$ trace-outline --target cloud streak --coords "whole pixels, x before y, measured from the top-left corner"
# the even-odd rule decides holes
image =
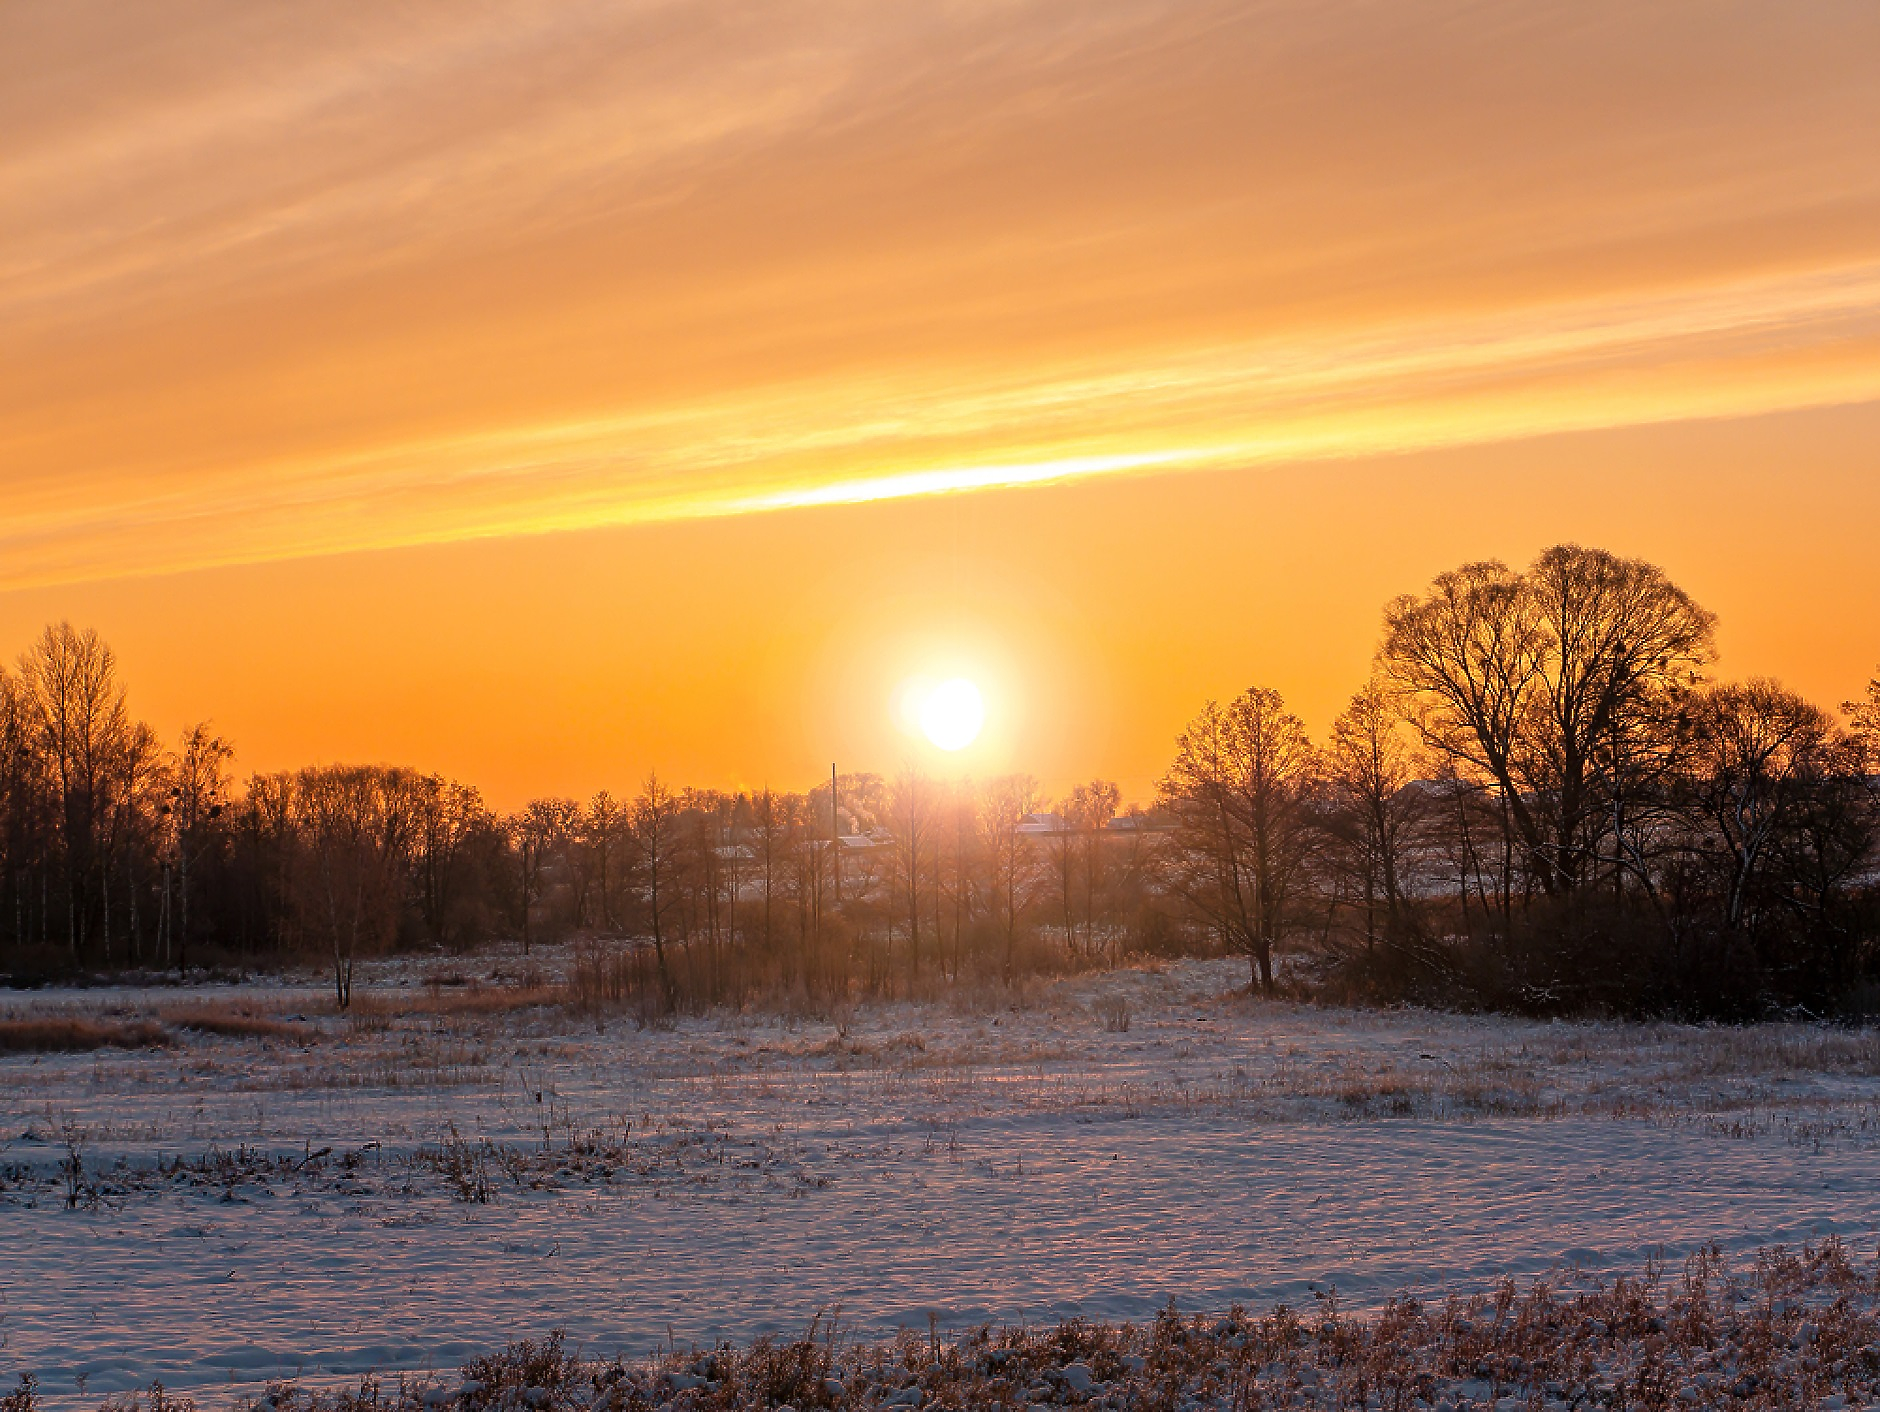
[[[17,216],[0,235],[0,585],[9,588],[406,545],[783,510],[1113,476],[1243,467],[1880,399],[1880,178],[1864,145],[1880,111],[1860,57],[1880,34],[1873,9],[1519,4],[1490,17],[1468,6],[973,3],[940,11],[839,4],[483,5],[467,20],[339,7],[292,21],[210,1],[151,10],[126,32],[90,27],[73,6],[33,8],[0,85],[0,120],[21,135],[0,161]]]

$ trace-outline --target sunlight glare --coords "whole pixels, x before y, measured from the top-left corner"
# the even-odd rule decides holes
[[[985,719],[984,701],[976,684],[964,678],[953,678],[940,683],[927,693],[918,706],[918,721],[922,732],[933,745],[948,752],[956,752],[972,744],[979,734]]]

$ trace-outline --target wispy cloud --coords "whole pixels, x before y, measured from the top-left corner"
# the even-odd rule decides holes
[[[1880,176],[1866,147],[1880,104],[1861,57],[1880,34],[1870,6],[1713,11],[1527,3],[1489,18],[1470,7],[977,3],[938,11],[831,3],[486,5],[466,17],[337,7],[292,20],[210,2],[117,29],[47,6],[4,60],[0,123],[21,135],[0,157],[12,218],[0,236],[0,586],[18,586],[403,545],[1412,449],[1695,417],[1738,415],[1880,398]]]

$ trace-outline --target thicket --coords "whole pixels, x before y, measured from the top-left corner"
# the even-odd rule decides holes
[[[464,952],[492,938],[578,940],[574,991],[595,1008],[634,1008],[651,1018],[691,1006],[786,1001],[828,1009],[867,993],[905,995],[1114,963],[1123,956],[1225,950],[1246,956],[1254,988],[1314,987],[1335,997],[1523,1009],[1744,1016],[1782,1010],[1859,1014],[1879,1007],[1880,680],[1838,717],[1772,681],[1713,682],[1715,620],[1653,565],[1571,545],[1550,549],[1525,569],[1470,563],[1388,606],[1373,673],[1321,744],[1268,688],[1205,706],[1180,736],[1155,800],[1125,810],[1116,785],[1095,779],[1050,802],[1030,776],[945,785],[916,772],[848,775],[803,792],[677,789],[651,774],[632,796],[537,800],[504,816],[467,784],[394,766],[330,766],[234,778],[232,746],[201,724],[168,747],[130,715],[111,651],[92,633],[51,626],[0,679],[0,968],[18,983],[65,975],[319,959],[345,1006],[356,959],[405,947]]]

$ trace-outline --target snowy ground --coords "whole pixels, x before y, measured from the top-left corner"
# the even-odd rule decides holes
[[[1713,1242],[1734,1252],[1836,1234],[1868,1252],[1880,1227],[1880,1034],[1799,1026],[1729,1029],[1551,1024],[1258,1004],[1236,994],[1238,967],[1196,964],[1085,979],[969,1005],[863,1007],[843,1026],[745,1015],[646,1030],[414,983],[410,969],[388,971],[366,997],[374,1013],[335,1018],[317,990],[43,994],[0,1001],[0,1013],[154,1013],[207,1001],[302,1017],[272,1038],[186,1037],[173,1049],[0,1059],[0,1380],[31,1370],[54,1406],[157,1380],[202,1397],[288,1375],[318,1384],[377,1370],[436,1370],[554,1327],[598,1357],[801,1329],[829,1309],[858,1334],[1085,1315],[1144,1320],[1173,1298],[1187,1309],[1261,1308],[1335,1285],[1348,1304],[1482,1287],[1502,1272],[1537,1273],[1561,1263],[1624,1271]]]

